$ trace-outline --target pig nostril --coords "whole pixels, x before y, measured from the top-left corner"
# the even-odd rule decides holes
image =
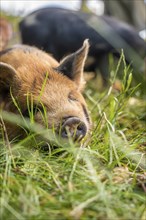
[[[64,128],[61,133],[61,134],[63,138],[67,138],[68,137],[67,130]]]
[[[77,130],[81,131],[85,130],[85,127],[83,123],[81,124],[79,124],[77,128]]]
[[[87,131],[87,129],[86,125],[82,122],[82,123],[78,125],[76,133],[77,133],[76,136],[79,136],[77,138],[83,137],[82,138],[86,135]]]
[[[80,140],[85,136],[87,132],[87,128],[84,122],[80,121],[80,119],[76,117],[68,117],[64,122],[62,126],[61,133],[62,137],[64,138],[71,137],[75,140]]]

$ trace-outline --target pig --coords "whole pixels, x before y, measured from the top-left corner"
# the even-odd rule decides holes
[[[0,17],[0,51],[4,49],[5,48],[12,37],[13,36],[13,32],[11,24],[4,18]]]
[[[76,11],[60,8],[48,7],[35,11],[28,15],[20,22],[19,27],[21,35],[22,41],[25,44],[36,46],[52,54],[58,60],[62,59],[65,54],[73,53],[76,49],[80,47],[84,39],[89,38],[90,48],[87,61],[85,64],[85,71],[92,71],[96,74],[98,68],[101,73],[103,80],[106,83],[109,77],[109,67],[108,56],[111,52],[114,56],[119,57],[121,52],[121,48],[123,49],[127,61],[132,64],[134,69],[142,72],[142,66],[144,66],[143,59],[146,55],[146,44],[143,39],[141,39],[135,29],[131,26],[125,23],[119,21],[111,17],[103,15],[104,16],[98,16],[94,14],[90,13],[84,13],[80,11]]]
[[[82,47],[75,52],[65,57],[59,62],[55,60],[52,56],[34,47],[23,45],[16,45],[0,52],[0,109],[17,114],[18,110],[12,99],[14,97],[19,106],[24,117],[29,117],[28,104],[32,106],[31,100],[33,103],[34,121],[50,129],[54,129],[57,134],[64,138],[71,137],[75,141],[79,141],[89,133],[91,122],[86,103],[83,97],[82,92],[84,85],[83,70],[88,51],[89,45],[88,40],[85,40]],[[12,124],[6,123],[7,132],[10,139],[17,136],[23,136],[23,129]],[[45,109],[47,121],[44,122],[42,115]]]

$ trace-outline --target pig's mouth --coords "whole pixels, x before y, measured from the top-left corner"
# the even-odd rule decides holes
[[[77,117],[71,117],[73,116],[65,118],[64,118],[58,133],[59,133],[59,135],[63,138],[72,138],[74,142],[75,141],[80,141],[86,136],[87,132],[87,128],[86,124]]]

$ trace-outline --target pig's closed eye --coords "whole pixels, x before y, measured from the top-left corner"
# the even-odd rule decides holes
[[[68,99],[70,101],[78,101],[78,99],[70,93],[69,92]]]

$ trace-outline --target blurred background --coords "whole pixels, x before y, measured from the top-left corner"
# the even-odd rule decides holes
[[[26,44],[31,43],[28,41],[22,41],[18,27],[19,22],[26,16],[32,12],[38,9],[49,7],[56,7],[74,10],[79,12],[79,16],[84,12],[90,14],[92,14],[94,19],[85,19],[86,24],[93,28],[94,31],[96,31],[96,42],[92,39],[90,32],[88,32],[88,36],[84,37],[87,38],[91,41],[91,49],[96,51],[96,55],[93,50],[92,58],[96,59],[101,63],[100,55],[103,62],[102,67],[100,67],[101,72],[108,72],[108,70],[104,68],[107,57],[103,57],[103,53],[106,54],[113,53],[113,48],[117,50],[120,53],[121,48],[124,48],[124,52],[128,59],[129,63],[132,61],[135,66],[139,66],[138,72],[141,72],[145,71],[145,65],[143,61],[145,58],[146,51],[145,53],[146,27],[146,0],[80,0],[49,0],[43,1],[35,0],[31,1],[27,0],[26,1],[10,0],[0,0],[1,18],[3,17],[7,19],[11,23],[13,30],[13,37],[10,42],[8,46],[16,43],[22,42]],[[41,48],[49,52],[55,56],[50,47],[48,51],[46,47],[40,44],[40,48]],[[38,44],[33,42],[29,45],[39,46]],[[35,38],[40,35],[40,30],[39,33],[32,36]],[[104,16],[108,16],[106,23],[104,18]],[[115,20],[110,20],[110,17],[114,17]],[[79,46],[74,44],[76,50]],[[71,47],[69,51],[65,52],[73,52]],[[20,33],[23,35],[27,32],[25,28],[24,34]],[[99,49],[96,48],[97,44],[98,44]],[[139,73],[136,73],[139,79]],[[91,20],[97,19],[95,22]],[[41,24],[41,32],[43,27]],[[92,47],[92,43],[94,44],[94,48]],[[131,28],[134,28],[134,33]],[[40,36],[40,40],[43,36]],[[145,41],[141,41],[142,38]],[[54,48],[58,51],[58,48]],[[78,37],[75,35],[76,39]],[[50,29],[45,27],[45,31],[47,28]],[[122,21],[123,23],[119,23]],[[100,41],[100,37],[102,40]],[[100,48],[104,46],[104,48]],[[55,58],[57,59],[57,55]]]
[[[88,7],[93,11],[98,14],[103,14],[104,8],[104,4],[102,0],[91,0],[87,1],[77,0],[68,0],[70,1],[64,0],[48,0],[44,1],[34,0],[33,1],[29,0],[25,1],[9,0],[10,1],[5,0],[1,0],[1,9],[14,15],[18,15],[23,16],[32,11],[36,9],[45,7],[50,6],[57,6],[65,8],[79,10],[82,5],[87,4],[87,8]]]
[[[1,10],[13,15],[16,15],[23,16],[39,8],[43,8],[49,6],[59,6],[65,8],[79,10],[88,11],[92,10],[91,11],[98,15],[106,14],[109,15],[116,17],[120,20],[122,20],[134,26],[140,31],[144,30],[146,26],[146,0],[117,0],[119,1],[111,0],[68,0],[70,1],[62,0],[51,0],[41,1],[35,0],[31,1],[29,0],[25,1],[5,0],[1,0],[0,2]]]

